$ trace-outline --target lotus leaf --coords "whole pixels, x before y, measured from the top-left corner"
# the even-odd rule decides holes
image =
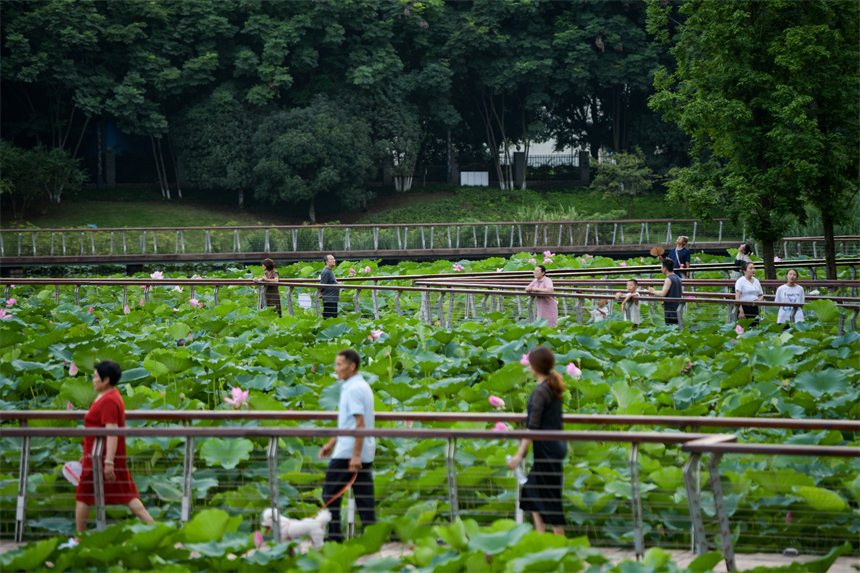
[[[246,438],[235,439],[209,438],[203,442],[200,448],[200,455],[206,461],[208,465],[219,465],[227,469],[231,469],[236,467],[240,461],[248,459],[254,447],[252,442]]]
[[[847,506],[846,502],[838,493],[824,488],[809,486],[794,486],[792,489],[793,493],[805,501],[810,506],[817,511],[829,513],[838,513],[845,510]]]

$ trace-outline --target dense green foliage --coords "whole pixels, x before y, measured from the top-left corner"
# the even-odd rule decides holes
[[[843,208],[857,196],[858,182],[860,91],[857,80],[860,69],[860,10],[856,2],[731,1],[723,2],[686,2],[678,9],[685,19],[673,39],[677,68],[672,74],[663,69],[654,82],[657,90],[650,103],[693,137],[693,165],[676,173],[668,188],[678,202],[689,200],[696,216],[708,216],[715,205],[728,205],[762,244],[767,278],[773,278],[773,246],[792,221],[805,218],[804,198],[819,209],[828,243],[828,279],[836,276],[833,224],[846,220]],[[652,2],[651,25],[655,30],[670,23],[674,8],[671,4]]]

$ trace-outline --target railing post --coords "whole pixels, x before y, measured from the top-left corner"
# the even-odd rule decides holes
[[[679,303],[676,311],[679,329],[680,331],[684,331],[684,312],[686,307],[686,303],[683,302]]]
[[[291,232],[292,238],[293,250],[295,253],[298,249],[297,250],[298,236],[298,229],[292,229]]]
[[[668,244],[672,244],[671,224],[670,220],[668,223],[667,221],[667,231],[666,238],[665,242]]]
[[[184,255],[185,252],[184,239],[184,231],[180,229],[179,237],[180,235],[181,251]]]
[[[54,296],[55,304],[59,304],[60,289],[59,284],[55,286]]]
[[[612,243],[610,243],[614,246],[616,241],[616,237],[618,225],[616,222],[613,226]]]
[[[234,253],[241,252],[240,242],[239,238],[238,229],[234,229],[233,239],[233,251]]]
[[[378,247],[379,241],[379,228],[374,226],[373,231],[373,240],[374,250],[378,250],[379,246]]]
[[[584,312],[583,303],[583,299],[577,296],[575,304],[575,311],[577,319],[577,323],[581,325],[583,324],[583,318]]]
[[[401,239],[400,233],[400,229],[399,227],[395,227],[394,229],[396,233],[398,248],[399,249],[403,249],[403,245]]]
[[[711,454],[709,461],[709,473],[716,513],[719,525],[722,552],[725,559],[727,571],[735,571],[736,567],[733,546],[733,542],[723,495],[719,470],[719,464],[722,454],[715,452]]]
[[[275,436],[269,438],[269,443],[267,453],[267,459],[270,495],[270,506],[272,510],[273,520],[273,535],[276,542],[280,542],[281,536],[280,537],[279,500],[279,476],[277,464],[278,450],[278,438]]]
[[[321,307],[320,298],[311,294],[311,298],[313,307],[318,317],[322,317],[322,312]]]
[[[649,244],[650,242],[650,234],[647,220],[645,223],[645,234],[646,240]]]
[[[453,323],[453,317],[455,302],[455,295],[452,291],[449,298],[449,306],[448,317],[446,322],[447,328],[451,328]]]
[[[500,234],[499,225],[495,225],[495,230],[497,241],[497,247],[501,248]]]
[[[599,246],[599,242],[598,225],[599,224],[595,223],[594,228],[594,232],[595,246]]]
[[[588,244],[589,235],[590,231],[590,224],[587,223],[586,226],[586,230],[585,237],[584,246],[587,246]]]
[[[220,286],[215,284],[214,289],[214,306],[217,306],[219,303],[219,290]]]
[[[123,311],[128,304],[128,286],[124,284],[123,289],[123,294],[122,307]]]
[[[421,235],[421,247],[422,249],[426,249],[425,236],[425,230],[423,226],[420,227]]]
[[[127,252],[126,231],[122,231],[123,254],[126,254]],[[63,236],[63,253],[65,256],[65,246],[64,233]]]
[[[694,221],[693,231],[692,236],[691,245],[695,245],[696,241],[697,225],[697,221]]]
[[[818,258],[817,253],[817,243],[816,241],[812,241],[813,251],[813,258]]]
[[[345,230],[344,247],[345,252],[350,250],[350,230],[348,226]],[[266,240],[267,248],[268,250],[268,231],[267,229]]]
[[[154,229],[152,233],[153,243],[153,251],[156,255],[157,253],[157,233]]]
[[[182,494],[180,520],[184,523],[189,521],[191,509],[193,490],[193,476],[194,468],[193,464],[194,446],[195,440],[193,436],[185,436],[183,467],[183,489]],[[184,420],[183,425],[187,427],[191,424],[189,420]]]
[[[145,229],[140,237],[140,244],[141,254],[145,254],[146,238],[146,232]]]
[[[456,248],[459,249],[460,247],[460,226],[458,225],[456,229]]]
[[[378,290],[373,288],[372,293],[373,308],[374,316],[375,320],[379,320],[380,316],[379,317],[378,298]],[[373,281],[373,285],[376,286],[378,285],[378,281]]]
[[[510,248],[513,248],[514,244],[514,225],[511,225],[510,230]]]
[[[408,249],[408,233],[409,227],[404,227],[403,242],[403,248],[404,250]]]
[[[685,464],[683,470],[683,474],[685,486],[688,498],[688,502],[692,531],[692,546],[696,554],[701,555],[707,552],[707,545],[705,537],[704,525],[702,519],[700,496],[696,476],[700,461],[701,453],[692,453],[690,457]]]
[[[269,230],[267,227],[264,234],[264,252],[269,253],[270,251],[270,241]],[[348,229],[347,231],[347,241],[348,239]]]
[[[402,311],[400,305],[400,298],[402,291],[398,290],[397,290],[395,294],[394,302],[395,304],[395,310],[398,316],[402,316]]]
[[[80,233],[80,255],[83,256],[85,252],[84,243],[84,233],[82,230]],[[20,243],[19,245],[19,251],[20,249]],[[20,233],[19,236],[20,238]]]
[[[360,306],[359,297],[360,289],[356,288],[353,292],[353,300],[355,311],[360,317]]]
[[[534,235],[533,248],[536,248],[538,243],[538,226],[539,225],[535,224],[534,229]]]
[[[723,223],[722,219],[719,223],[718,242],[721,243],[722,241]]]
[[[291,316],[295,316],[293,305],[292,294],[295,287],[289,286],[287,294],[287,305],[288,311]]]
[[[517,231],[519,243],[520,246],[524,246],[522,235],[522,226],[518,224],[517,227]]]
[[[452,248],[451,229],[450,225],[446,227],[447,232],[448,246],[449,249]]]
[[[210,229],[206,229],[205,233],[204,242],[204,253],[212,253],[211,238],[211,233]]]
[[[175,236],[175,247],[174,254],[178,254],[179,253],[180,243],[180,231],[176,229]]]
[[[17,543],[22,543],[24,530],[26,526],[26,506],[28,490],[29,467],[30,451],[30,437],[26,436],[22,438],[22,448],[20,458],[18,491],[16,501],[16,510],[14,540]],[[27,420],[20,420],[20,427],[28,426]]]
[[[447,477],[448,487],[449,509],[450,521],[455,521],[459,515],[456,469],[455,453],[456,453],[456,438],[449,438],[447,443],[446,454]]]
[[[634,550],[637,560],[642,558],[644,554],[644,533],[639,478],[638,456],[639,444],[635,441],[632,445],[629,461],[631,480],[631,498],[632,514],[634,530]]]
[[[5,248],[3,240],[3,233],[0,233],[0,256],[5,255]]]
[[[474,225],[472,226],[473,234],[473,244],[476,249],[477,247],[477,242],[476,229]]]
[[[485,249],[487,248],[488,238],[488,225],[484,225],[484,231],[483,248]]]
[[[32,242],[32,250],[33,256],[37,256],[36,239],[36,234],[34,230],[31,234]]]
[[[21,257],[22,245],[22,233],[18,231],[17,235],[18,239],[18,248],[17,255]]]
[[[75,303],[78,307],[80,304],[80,291],[81,285],[79,285],[81,284],[75,285]]]
[[[102,452],[105,442],[105,437],[96,437],[94,443],[92,455],[92,462],[94,486],[95,513],[97,530],[104,531],[106,527],[106,522],[103,473]]]

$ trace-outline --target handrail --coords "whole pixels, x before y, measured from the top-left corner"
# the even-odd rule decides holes
[[[23,232],[46,232],[115,231],[172,231],[195,230],[219,230],[228,231],[237,230],[274,229],[333,229],[356,228],[393,227],[403,228],[408,227],[438,227],[492,225],[547,225],[570,224],[627,224],[656,223],[702,223],[702,219],[680,219],[663,218],[659,219],[622,219],[600,220],[583,219],[579,220],[516,221],[486,221],[466,222],[390,223],[334,224],[263,225],[253,225],[170,227],[78,227],[56,228],[0,228],[0,233]],[[730,218],[717,218],[710,221],[717,222],[731,222]]]
[[[810,430],[821,429],[860,432],[860,421],[826,419],[760,418],[726,417],[661,416],[591,414],[563,414],[564,424],[655,426],[751,428],[773,428]],[[338,414],[332,411],[226,410],[126,410],[126,420],[163,420],[177,422],[200,420],[221,421],[280,420],[285,421],[336,420]],[[497,413],[389,411],[377,411],[374,418],[379,421],[454,422],[525,422],[525,413]],[[23,420],[82,420],[87,413],[82,410],[0,410],[0,421]]]

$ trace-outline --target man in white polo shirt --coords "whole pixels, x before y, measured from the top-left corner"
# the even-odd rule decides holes
[[[319,458],[331,457],[326,474],[322,492],[323,501],[330,502],[332,515],[327,540],[342,541],[339,506],[346,486],[355,473],[356,477],[352,487],[358,512],[364,527],[375,522],[375,507],[372,468],[375,451],[375,438],[342,436],[333,438],[320,449]],[[344,381],[340,394],[338,410],[338,429],[374,428],[374,397],[371,388],[359,373],[360,357],[353,349],[344,349],[336,357],[334,367],[337,378]]]

